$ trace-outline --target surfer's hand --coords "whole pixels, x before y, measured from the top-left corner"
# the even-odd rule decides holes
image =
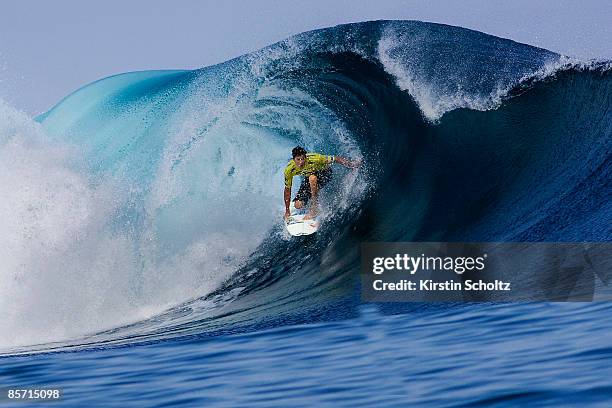
[[[353,169],[356,169],[360,167],[362,163],[362,160],[360,159],[352,161],[351,160],[349,167]]]

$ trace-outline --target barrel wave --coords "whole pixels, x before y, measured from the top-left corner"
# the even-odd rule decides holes
[[[1,168],[5,200],[2,216],[7,227],[0,257],[11,260],[3,274],[1,309],[11,311],[0,324],[5,353],[125,344],[193,335],[202,336],[251,330],[285,324],[355,316],[358,303],[359,242],[368,241],[609,241],[611,237],[612,65],[605,61],[582,63],[549,51],[457,27],[412,21],[380,21],[346,25],[304,33],[253,53],[216,65],[195,70],[134,72],[106,78],[79,89],[33,122],[4,104],[0,108],[6,125],[0,130]],[[363,166],[356,171],[338,168],[322,197],[324,223],[317,235],[291,239],[282,227],[282,173],[294,145],[304,145],[308,150],[363,159]]]

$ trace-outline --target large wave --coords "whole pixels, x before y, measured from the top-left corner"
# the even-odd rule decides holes
[[[74,92],[34,122],[4,104],[0,108],[0,174],[3,197],[1,257],[0,340],[5,349],[30,350],[149,340],[351,315],[356,303],[355,279],[361,241],[555,241],[610,241],[610,182],[612,82],[609,62],[577,63],[552,52],[462,28],[411,21],[382,21],[347,25],[304,33],[225,63],[192,71],[152,71],[123,74],[97,81]],[[364,166],[356,172],[340,169],[323,197],[325,223],[318,234],[304,239],[290,239],[282,229],[282,173],[292,147],[299,143],[312,151],[363,158]]]

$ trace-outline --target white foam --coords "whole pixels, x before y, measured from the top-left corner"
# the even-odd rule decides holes
[[[214,290],[239,264],[243,248],[252,246],[252,242],[237,228],[224,231],[223,235],[211,234],[194,239],[179,250],[167,256],[159,256],[160,246],[154,231],[146,229],[139,234],[129,224],[117,225],[121,209],[130,199],[131,186],[120,186],[111,179],[105,180],[93,179],[87,173],[85,164],[80,161],[78,148],[50,140],[36,122],[0,101],[0,202],[0,349],[70,339],[150,317],[173,305]]]
[[[599,69],[608,70],[612,69],[612,61],[600,61],[596,60],[586,61],[571,57],[561,55],[557,60],[551,61],[535,72],[525,75],[517,83],[522,83],[536,80],[543,80],[549,78],[553,78],[560,72],[571,69],[584,70],[588,70]]]
[[[3,198],[0,203],[0,346],[4,347],[49,341],[88,331],[125,317],[122,313],[107,319],[113,312],[106,310],[101,314],[95,303],[101,298],[98,280],[104,281],[102,286],[117,282],[108,276],[114,270],[98,266],[109,259],[115,262],[129,255],[116,248],[122,247],[121,236],[109,241],[109,236],[100,236],[102,221],[112,209],[104,188],[94,189],[78,169],[78,156],[73,148],[50,141],[39,126],[25,115],[0,102],[0,193]],[[114,287],[107,287],[107,292],[115,296],[105,299],[125,311],[125,300],[118,296]]]

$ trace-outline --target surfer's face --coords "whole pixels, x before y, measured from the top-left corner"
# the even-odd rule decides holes
[[[298,168],[302,168],[305,164],[306,158],[305,154],[300,156],[296,156],[294,159],[294,161]]]

